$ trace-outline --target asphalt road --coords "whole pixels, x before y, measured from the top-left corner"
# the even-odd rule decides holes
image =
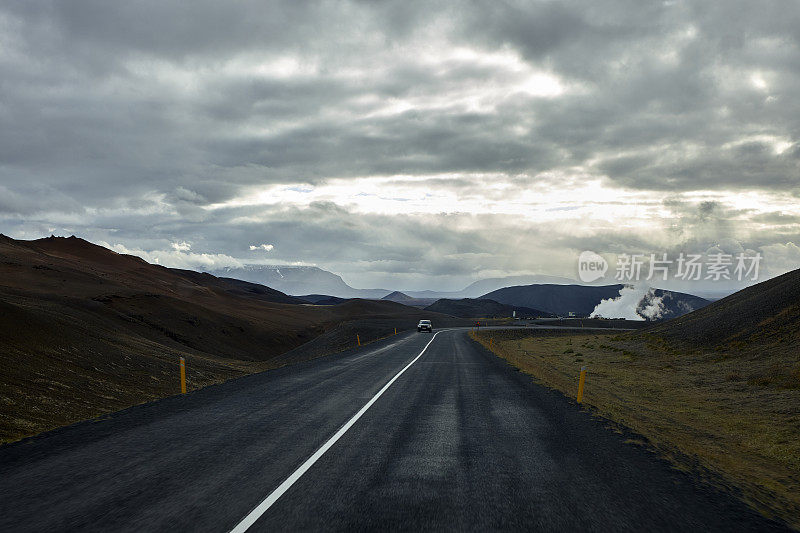
[[[252,376],[120,412],[104,420],[86,422],[0,448],[0,531],[230,531],[248,516],[254,521],[249,531],[344,530],[423,530],[756,531],[782,530],[735,499],[673,469],[644,448],[625,443],[626,437],[614,432],[561,395],[536,384],[469,340],[465,330],[440,331],[434,340],[429,333],[401,335],[348,352]],[[286,489],[267,508],[262,502],[281,485]]]

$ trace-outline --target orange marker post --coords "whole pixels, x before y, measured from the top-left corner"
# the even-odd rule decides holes
[[[186,378],[185,359],[182,357],[180,357],[180,371],[181,393],[186,395]]]
[[[359,335],[357,333],[357,343],[359,347],[361,346],[360,339]]]
[[[581,369],[580,373],[577,398],[577,403],[582,403],[584,392],[584,388],[587,369],[585,365]]]

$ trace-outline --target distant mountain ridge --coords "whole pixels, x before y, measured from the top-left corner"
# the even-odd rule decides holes
[[[337,305],[345,302],[348,300],[345,298],[341,298],[327,295],[311,294],[309,295],[304,295],[296,297],[299,299],[315,305]]]
[[[410,298],[418,301],[410,305],[428,305],[441,298],[455,299],[479,297],[491,291],[510,286],[539,283],[560,284],[575,284],[576,280],[563,277],[540,275],[528,275],[488,278],[475,281],[460,291],[413,290],[365,289],[354,288],[344,281],[341,276],[315,266],[275,265],[248,264],[241,267],[227,267],[206,271],[218,277],[228,277],[261,284],[291,295],[327,295],[340,298],[386,299],[403,303],[402,298]]]
[[[491,291],[506,287],[531,284],[540,284],[544,283],[555,284],[576,284],[577,280],[563,277],[542,275],[520,275],[516,276],[498,277],[482,279],[473,282],[463,289],[456,291],[434,291],[430,290],[414,291],[403,291],[405,294],[415,298],[431,298],[435,300],[443,298],[450,299],[477,298]]]
[[[391,293],[380,299],[393,301],[397,302],[408,301],[415,299],[410,296],[399,291],[395,291]]]
[[[214,275],[220,277],[230,277],[264,285],[291,295],[313,294],[326,295],[343,298],[356,298],[379,299],[391,292],[385,289],[357,289],[350,286],[338,275],[314,266],[260,265],[251,264],[240,267],[228,267],[208,271]]]
[[[527,317],[537,318],[552,317],[552,313],[526,307],[503,304],[490,299],[439,299],[424,310],[465,318],[503,318],[515,316],[520,318]]]
[[[588,316],[602,300],[614,300],[618,298],[624,285],[584,285],[565,277],[529,275],[489,278],[476,281],[459,291],[417,291],[378,289],[358,289],[347,284],[341,276],[315,266],[247,265],[236,268],[231,267],[212,271],[213,275],[241,280],[266,286],[290,295],[307,295],[313,303],[333,304],[344,298],[381,299],[419,308],[429,307],[438,300],[484,299],[493,300],[500,304],[535,310],[560,316]],[[689,294],[659,289],[655,289],[642,295],[637,309],[627,309],[628,318],[640,316],[650,319],[666,319],[678,317],[709,304],[708,300]],[[611,314],[606,318],[618,318],[616,310],[605,310],[603,314]],[[470,312],[480,312],[479,305]]]
[[[392,301],[406,305],[423,308],[435,302],[435,298],[416,298],[399,291],[394,291],[380,299],[385,300]]]
[[[541,275],[520,275],[514,276],[489,278],[478,280],[469,285],[460,292],[464,294],[463,298],[474,298],[504,287],[537,284],[551,284],[564,285],[575,284],[577,280],[564,277]]]

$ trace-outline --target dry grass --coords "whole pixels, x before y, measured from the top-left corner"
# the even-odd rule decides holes
[[[757,510],[800,528],[800,362],[797,343],[756,346],[731,346],[711,351],[676,349],[659,338],[645,335],[583,334],[567,336],[529,332],[486,331],[471,335],[482,344],[547,386],[557,389],[571,397],[575,397],[580,366],[588,366],[584,403],[606,418],[616,421],[640,434],[677,466],[699,474],[713,483],[732,491]]]

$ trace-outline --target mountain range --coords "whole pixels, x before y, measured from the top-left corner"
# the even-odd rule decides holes
[[[574,284],[575,280],[570,278],[541,275],[499,277],[477,280],[460,291],[406,290],[401,291],[379,288],[368,289],[355,288],[346,283],[341,276],[314,266],[274,265],[263,265],[252,264],[241,267],[228,267],[206,271],[216,276],[228,277],[265,285],[288,294],[295,295],[311,294],[332,296],[340,298],[356,298],[381,299],[395,293],[399,293],[387,299],[398,302],[404,297],[427,301],[426,306],[440,298],[454,299],[479,297],[493,290],[514,285],[541,283],[560,284]],[[417,302],[417,306],[423,305],[423,302]]]
[[[334,305],[351,298],[380,299],[418,308],[428,308],[438,300],[482,299],[494,301],[498,304],[538,311],[540,316],[551,315],[584,317],[591,314],[602,300],[612,300],[618,298],[624,285],[579,285],[569,278],[537,275],[500,277],[478,280],[459,291],[403,291],[383,289],[361,289],[350,287],[340,275],[312,266],[248,265],[240,268],[225,268],[211,272],[215,275],[264,285],[288,294],[296,295],[303,300],[320,305]],[[654,289],[640,297],[637,303],[639,315],[662,319],[673,318],[707,305],[710,301],[689,294],[659,289]],[[499,312],[497,307],[477,306],[466,302],[457,308],[460,314],[470,307],[481,316]],[[452,308],[453,304],[449,303],[443,307]]]
[[[250,264],[240,267],[229,267],[207,271],[216,276],[234,278],[264,285],[291,295],[314,294],[326,295],[343,298],[360,298],[379,299],[391,292],[385,289],[357,289],[350,286],[338,275],[314,266],[255,265]]]
[[[426,307],[425,310],[465,318],[505,318],[513,316],[520,318],[532,318],[553,317],[553,314],[541,310],[504,304],[488,299],[472,299],[468,298],[456,299],[447,299],[443,298]]]
[[[380,299],[385,300],[392,301],[415,307],[424,308],[434,303],[438,298],[414,297],[399,291],[394,291]]]

